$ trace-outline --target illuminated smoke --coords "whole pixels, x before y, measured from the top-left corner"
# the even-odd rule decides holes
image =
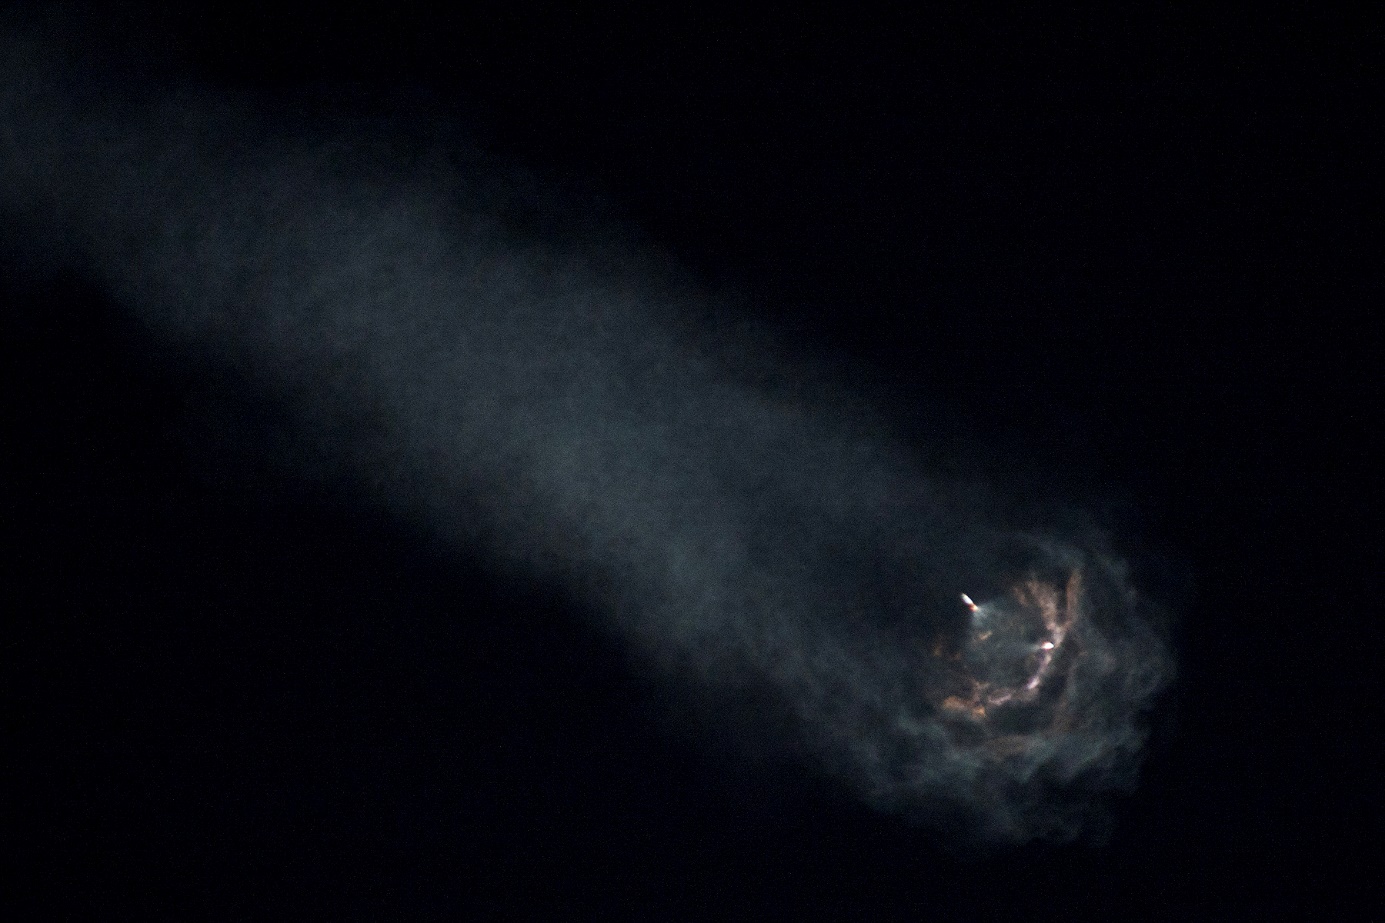
[[[730,335],[710,328],[699,288],[596,221],[543,222],[551,206],[459,145],[422,143],[380,123],[306,127],[302,116],[192,92],[122,96],[11,41],[0,77],[0,203],[8,227],[51,260],[100,284],[153,332],[197,360],[233,361],[294,402],[302,440],[332,447],[365,490],[466,547],[482,549],[503,566],[567,586],[672,682],[720,686],[777,701],[798,750],[875,806],[950,824],[970,837],[1004,841],[1073,834],[1109,789],[1129,786],[1143,741],[1140,716],[1170,673],[1169,653],[1149,625],[1147,608],[1097,529],[1040,525],[1002,490],[933,479],[841,390],[788,386],[791,381],[825,381],[749,325]]]

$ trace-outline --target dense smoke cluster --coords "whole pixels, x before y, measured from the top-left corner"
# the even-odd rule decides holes
[[[671,681],[760,688],[781,705],[804,753],[873,804],[922,818],[956,818],[972,836],[1005,842],[1074,832],[1103,791],[1129,785],[1143,741],[1140,717],[1170,674],[1169,652],[1151,627],[1150,612],[1096,528],[1036,524],[1000,486],[961,485],[933,477],[843,392],[770,385],[799,375],[794,359],[749,324],[732,335],[705,326],[699,288],[598,222],[544,224],[549,204],[459,144],[420,141],[397,122],[318,120],[262,102],[197,92],[113,87],[47,49],[9,37],[0,42],[0,205],[9,243],[103,287],[155,336],[196,362],[235,362],[294,404],[300,439],[329,446],[365,490],[465,547],[490,553],[500,565],[569,587]]]

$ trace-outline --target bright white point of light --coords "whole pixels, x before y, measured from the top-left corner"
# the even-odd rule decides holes
[[[1055,646],[1052,641],[1045,641],[1039,646],[1045,650],[1052,650]]]
[[[964,603],[971,611],[975,612],[978,607],[966,593],[961,594],[961,599]]]

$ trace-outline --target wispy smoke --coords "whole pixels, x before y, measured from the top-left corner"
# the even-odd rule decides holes
[[[190,360],[237,362],[294,403],[303,439],[323,441],[350,464],[358,483],[406,515],[513,568],[569,586],[672,682],[719,684],[775,701],[795,747],[877,806],[946,822],[988,841],[1074,834],[1105,791],[1130,785],[1143,741],[1140,718],[1170,674],[1170,655],[1101,533],[1072,514],[1045,522],[1001,490],[935,480],[843,391],[796,386],[810,371],[752,325],[718,331],[698,287],[600,221],[550,217],[556,208],[461,145],[419,141],[409,122],[315,119],[259,101],[113,88],[14,39],[0,47],[0,203],[9,238],[102,285],[156,336],[178,344]]]

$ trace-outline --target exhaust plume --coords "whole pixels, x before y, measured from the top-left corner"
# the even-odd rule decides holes
[[[408,119],[315,120],[261,101],[200,91],[114,89],[52,51],[11,37],[0,48],[0,208],[13,248],[100,285],[151,332],[194,361],[234,362],[292,403],[301,438],[331,447],[361,486],[397,512],[510,569],[567,587],[673,684],[718,686],[772,699],[795,738],[785,743],[875,806],[952,826],[988,843],[1073,835],[1109,791],[1130,786],[1144,739],[1141,717],[1171,674],[1171,658],[1146,604],[1100,530],[1066,511],[1047,520],[1002,488],[935,478],[847,388],[801,384],[828,380],[752,323],[718,327],[705,290],[604,220],[551,217],[559,208],[461,143],[422,139]]]

